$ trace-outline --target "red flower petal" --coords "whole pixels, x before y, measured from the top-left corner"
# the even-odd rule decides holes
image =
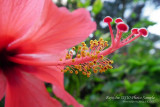
[[[26,60],[27,61],[29,61],[29,63],[27,63],[27,65],[32,65],[36,64],[31,62],[42,63],[40,62],[45,63],[45,62],[48,63],[53,63],[51,62],[56,61],[58,65],[58,61],[62,58],[65,58],[65,56],[68,51],[66,50],[59,52],[54,51],[54,53],[45,53],[41,52],[43,53],[29,54],[19,54],[15,56],[14,56],[12,60],[15,61],[14,57],[15,58],[17,58],[24,61],[21,61],[24,63],[18,62],[20,64],[26,64]]]
[[[35,41],[32,43],[35,43],[37,47],[36,48],[38,52],[41,51],[53,52],[59,50],[61,51],[62,50],[70,48],[85,40],[96,28],[96,26],[95,22],[92,22],[90,16],[89,12],[84,9],[78,9],[72,12],[70,12],[65,8],[57,8],[57,6],[52,3],[51,0],[46,0],[46,4],[45,4],[43,13],[41,17],[41,20],[38,21],[39,23],[33,27],[31,33],[30,33],[27,35],[28,39],[24,44],[25,45],[21,45],[21,46],[24,51],[26,47],[27,48],[30,43],[30,41]]]
[[[43,82],[35,78],[29,74],[22,71],[23,70],[14,69],[14,71],[10,72],[8,72],[6,76],[7,76],[8,81],[6,93],[5,103],[5,107],[61,107],[61,104],[56,100],[51,98],[47,92]]]
[[[23,68],[26,69],[27,72],[32,74],[38,78],[46,82],[53,84],[54,88],[53,86],[53,91],[57,97],[61,98],[63,100],[69,105],[74,105],[74,107],[82,107],[82,105],[80,105],[66,90],[65,92],[64,85],[64,81],[63,76],[64,74],[57,68],[61,68],[59,67],[55,67],[56,66],[52,67],[41,67],[33,68],[27,67],[29,68]],[[63,69],[62,67],[61,69]]]
[[[6,85],[6,80],[1,70],[0,71],[0,102],[3,97],[5,93]]]
[[[14,36],[18,37],[19,36],[23,36],[24,33],[28,31],[28,30],[37,20],[40,17],[42,9],[44,4],[44,0],[0,0],[0,29],[1,35],[0,37],[4,38],[3,36],[9,35],[10,36]]]
[[[57,97],[61,98],[63,100],[69,105],[74,105],[76,107],[82,107],[82,105],[81,105],[68,93],[67,92],[66,90],[65,92],[64,85],[64,74],[59,70],[64,68],[62,67],[58,67],[54,66],[50,67],[28,67],[30,66],[26,67],[27,66],[20,68],[27,72],[32,74],[38,78],[46,82],[53,84],[54,85],[53,89],[54,87],[53,91]],[[63,51],[63,53],[59,53],[59,55],[62,56],[60,57],[64,59],[65,57],[66,52]]]
[[[57,97],[61,98],[61,99],[67,103],[67,105],[73,105],[75,107],[83,107],[83,105],[78,104],[76,100],[75,101],[74,97],[71,96],[68,92],[61,88],[57,87],[53,85],[53,91]]]

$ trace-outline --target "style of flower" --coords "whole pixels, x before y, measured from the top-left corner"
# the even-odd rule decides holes
[[[126,38],[122,40],[122,34],[129,31],[128,30],[129,28],[127,24],[125,24],[121,18],[118,18],[115,20],[117,32],[116,36],[114,36],[112,28],[110,23],[114,20],[110,17],[109,16],[105,17],[103,21],[108,24],[111,36],[111,46],[108,48],[106,50],[106,47],[108,47],[108,41],[104,41],[103,38],[101,38],[97,41],[98,40],[91,40],[90,43],[90,47],[87,47],[87,46],[84,41],[80,44],[83,46],[79,46],[78,49],[78,53],[76,56],[76,58],[73,57],[73,53],[71,52],[75,50],[75,47],[72,47],[72,51],[71,51],[70,52],[66,54],[66,59],[63,61],[64,60],[60,59],[61,62],[57,65],[69,65],[69,67],[65,67],[65,69],[61,71],[63,72],[67,72],[68,71],[72,74],[74,70],[75,75],[76,74],[79,74],[77,73],[82,72],[82,74],[88,76],[86,77],[90,77],[91,73],[98,73],[98,72],[102,73],[106,71],[107,69],[111,69],[113,68],[111,64],[113,63],[113,61],[108,59],[109,58],[103,57],[105,56],[128,44],[141,36],[147,37],[148,33],[146,29],[144,28],[139,28],[141,29],[134,28],[131,30],[131,34]]]
[[[82,107],[70,94],[65,91],[64,87],[63,78],[63,73],[58,69],[63,69],[64,66],[57,68],[57,66],[49,66],[45,64],[37,65],[33,64],[36,62],[50,62],[54,61],[58,63],[59,58],[65,59],[66,49],[70,48],[85,40],[91,32],[92,33],[96,28],[96,23],[92,22],[89,13],[84,9],[77,9],[71,13],[65,7],[59,8],[49,0],[0,0],[0,101],[5,95],[5,107],[60,107],[62,106],[56,99],[52,98],[46,90],[44,82],[51,83],[53,86],[53,92],[56,96],[64,101],[68,105],[72,105],[75,107]],[[34,63],[22,63],[17,61],[16,58],[26,61],[30,60],[30,61]]]

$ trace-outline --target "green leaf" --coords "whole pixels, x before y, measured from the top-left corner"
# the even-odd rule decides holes
[[[124,82],[124,86],[125,84],[126,89],[129,89],[131,85],[129,81],[125,79]]]
[[[125,66],[126,65],[122,65],[122,66],[117,67],[119,68],[115,68],[110,70],[112,74],[113,73],[119,72],[123,70],[124,70]]]
[[[93,7],[92,12],[96,15],[97,14],[102,10],[103,4],[101,1],[102,0],[96,0],[93,5]]]
[[[143,90],[146,83],[145,81],[136,81],[138,82],[133,82],[135,83],[131,84],[131,86],[128,90],[128,93],[133,94],[135,94]]]
[[[160,71],[160,66],[157,65],[157,66],[152,67],[150,70],[150,72],[153,72]]]
[[[143,64],[140,60],[139,62],[138,59],[129,59],[126,61],[130,64],[137,66],[139,66]]]
[[[95,93],[98,91],[102,91],[101,90],[103,86],[103,84],[100,84],[98,85],[94,88],[92,92]]]
[[[80,1],[82,0],[77,0],[77,7],[81,8],[85,8],[89,6],[90,5],[90,1],[92,0],[85,0],[84,4],[83,2]]]
[[[151,25],[155,25],[156,23],[148,20],[146,19],[142,19],[142,20],[136,23],[133,27],[133,28],[146,27],[150,26]]]

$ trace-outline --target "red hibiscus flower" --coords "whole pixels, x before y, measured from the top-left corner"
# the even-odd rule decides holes
[[[76,45],[87,38],[90,33],[94,31],[96,27],[95,23],[91,21],[89,13],[84,9],[78,9],[70,13],[66,8],[59,8],[49,0],[0,0],[0,101],[5,95],[5,107],[61,107],[61,104],[57,100],[52,98],[46,90],[44,82],[51,83],[53,86],[53,90],[54,94],[68,104],[77,107],[81,106],[70,94],[65,91],[64,87],[63,78],[63,73],[59,70],[64,68],[63,66],[59,67],[55,66],[51,66],[44,64],[38,65],[34,65],[34,63],[24,63],[18,62],[15,58],[19,58],[22,60],[29,60],[32,62],[33,58],[35,62],[58,62],[59,58],[64,58],[66,53],[66,49]]]

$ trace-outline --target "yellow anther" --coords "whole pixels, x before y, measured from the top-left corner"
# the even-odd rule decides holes
[[[94,71],[97,67],[98,66],[93,66],[92,68]]]
[[[98,46],[98,42],[97,41],[96,46]]]
[[[79,54],[77,54],[77,58],[81,58],[81,55]]]
[[[68,67],[66,67],[67,72],[69,70],[71,69]]]
[[[68,54],[70,53],[66,53],[66,56],[70,55]]]
[[[65,69],[64,72],[65,73],[68,71]]]
[[[66,55],[66,59],[71,59],[71,57],[68,53],[68,55]]]
[[[79,45],[78,50],[81,50],[82,48],[82,46],[80,46]]]
[[[88,47],[85,47],[85,50],[88,50]]]
[[[86,65],[84,67],[87,71],[88,66]]]
[[[108,64],[108,61],[105,62],[104,60],[103,63],[104,65]]]
[[[71,52],[70,50],[70,54],[73,54],[72,50]]]
[[[99,72],[102,73],[103,71],[103,69],[100,69]]]
[[[77,70],[78,65],[74,65],[74,66]]]
[[[107,70],[108,68],[108,66],[106,66],[105,65],[104,70]]]
[[[96,69],[92,72],[97,73],[99,71]]]
[[[98,42],[95,38],[94,42]]]
[[[94,55],[94,59],[97,59],[99,57],[96,55]]]
[[[76,69],[79,69],[79,65],[77,65]]]
[[[91,54],[91,58],[94,58],[94,54]]]
[[[105,72],[105,69],[102,69],[102,72]]]
[[[100,52],[101,51],[96,51],[96,54],[99,54]]]
[[[90,61],[89,66],[93,66],[94,64],[95,63],[91,62]]]
[[[97,60],[95,58],[93,62],[95,65],[97,62]]]
[[[92,72],[87,72],[87,77],[90,77],[91,73]]]
[[[86,51],[84,50],[88,50],[88,47],[87,46],[83,46],[82,49],[82,50]]]
[[[75,62],[75,59],[72,59],[72,62]]]
[[[91,39],[90,44],[93,44],[93,40],[92,41]]]
[[[99,50],[102,50],[102,46],[101,47],[100,45]]]
[[[85,54],[88,56],[90,56],[90,53],[88,52]]]
[[[93,42],[94,47],[96,43],[97,42]]]
[[[105,41],[105,44],[108,44],[108,41]]]
[[[75,47],[72,47],[72,50],[75,50]]]
[[[79,69],[79,71],[82,71],[82,69]]]
[[[88,79],[90,76],[91,75],[87,75]]]
[[[88,66],[88,70],[91,70],[91,68],[92,67]]]
[[[102,68],[103,68],[103,65],[100,64],[99,67]]]
[[[73,72],[73,70],[70,70],[71,75]]]
[[[100,36],[99,41],[102,41],[104,39],[101,37]]]
[[[113,64],[113,60],[111,60],[110,59],[109,64]]]
[[[104,58],[103,55],[100,55],[100,59],[103,59]]]
[[[83,67],[80,65],[79,64],[78,69],[81,69]]]
[[[81,42],[82,45],[86,44],[84,43],[86,42]]]
[[[85,50],[87,48],[83,47],[82,46],[82,50]]]
[[[62,58],[60,58],[60,61],[62,61]]]
[[[85,42],[82,42],[81,44],[82,46],[86,46]]]
[[[86,44],[82,45],[85,46],[86,46]]]
[[[104,45],[107,46],[108,46],[108,41],[105,41]]]
[[[91,44],[90,49],[93,49],[94,46],[92,45]]]
[[[103,43],[104,42],[100,41],[99,45],[103,45]]]
[[[114,68],[110,65],[108,65],[108,68],[110,69]]]
[[[90,70],[88,73],[87,71],[87,75],[91,75],[91,74]]]
[[[101,44],[101,47],[104,47],[104,44]]]
[[[75,72],[76,76],[78,73],[77,69]]]
[[[85,57],[87,55],[83,54],[82,57]]]
[[[83,75],[86,75],[86,72],[82,72]]]
[[[87,56],[86,55],[86,51],[81,51],[82,58],[83,57]]]
[[[61,70],[61,72],[64,72],[64,70]]]

